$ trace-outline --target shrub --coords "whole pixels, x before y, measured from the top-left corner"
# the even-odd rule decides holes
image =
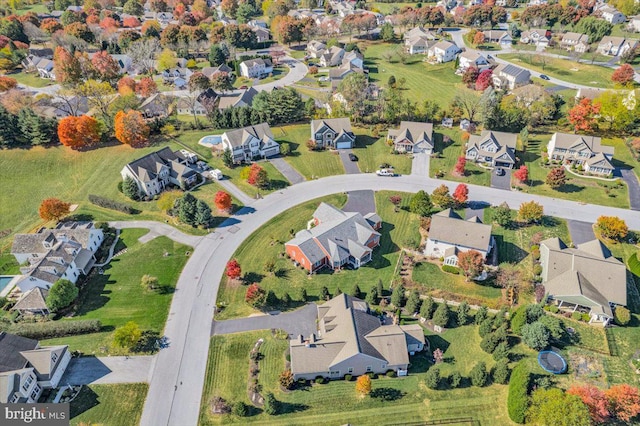
[[[142,336],[142,332],[139,326],[133,321],[130,321],[120,327],[116,328],[113,336],[113,340],[114,344],[120,347],[127,348],[133,348],[140,340]]]
[[[392,377],[390,378],[396,377],[396,372],[393,370],[389,370],[386,372],[386,376],[388,377]]]
[[[546,326],[540,322],[535,322],[531,324],[527,324],[522,327],[522,338],[524,343],[531,348],[537,351],[544,349],[549,343],[550,337],[550,333]]]
[[[589,314],[585,313],[584,312],[581,316],[581,320],[585,322],[589,322],[591,318]]]
[[[445,273],[446,272],[454,274],[460,274],[460,269],[457,267],[456,267],[449,265],[442,265],[442,269]]]
[[[508,359],[504,358],[497,362],[494,368],[492,373],[493,381],[500,384],[505,384],[508,382],[510,373],[508,365]]]
[[[6,331],[20,336],[38,340],[98,332],[101,328],[101,322],[98,320],[80,320],[76,321],[53,321],[33,323],[21,323],[10,326]]]
[[[558,313],[559,311],[559,309],[557,305],[549,305],[549,311],[552,313]]]
[[[615,308],[614,317],[616,323],[623,326],[628,325],[631,319],[630,311],[627,308],[620,306]]]
[[[282,387],[286,389],[292,389],[295,382],[292,373],[290,369],[287,369],[280,374],[279,378],[279,382]]]
[[[536,264],[535,266],[534,264],[533,271],[534,275],[539,276],[542,274],[542,266],[540,264]]]
[[[321,376],[317,376],[315,379],[315,383],[318,384],[324,384],[325,382],[325,378]]]
[[[535,261],[539,260],[541,256],[540,251],[541,250],[532,250],[531,253],[532,256]]]
[[[470,377],[472,385],[478,387],[483,387],[487,383],[488,377],[486,366],[485,362],[478,362],[473,368],[470,372]]]
[[[571,318],[577,321],[580,321],[582,317],[582,314],[580,312],[576,311],[571,314]]]
[[[276,399],[273,393],[267,392],[264,397],[264,412],[269,415],[275,415],[279,413],[280,407],[280,403]]]
[[[237,416],[239,417],[243,417],[247,416],[249,411],[249,407],[243,402],[242,401],[238,401],[233,405],[232,409],[232,413]]]
[[[344,376],[344,380],[347,381],[352,381],[353,377],[351,374],[347,374]]]
[[[531,377],[531,376],[524,361],[520,361],[513,370],[510,377],[507,404],[508,412],[510,419],[517,423],[523,424],[525,420],[525,416],[528,406],[528,393]]]
[[[449,377],[449,383],[452,388],[456,388],[461,385],[462,377],[460,373],[456,371],[456,372],[451,373],[453,374]]]
[[[104,197],[92,194],[89,194],[88,197],[89,201],[93,204],[104,208],[119,211],[126,214],[133,214],[137,213],[137,210],[130,206]]]
[[[439,369],[436,367],[431,367],[427,372],[425,375],[425,384],[428,388],[432,389],[436,389],[439,387],[441,378]]]

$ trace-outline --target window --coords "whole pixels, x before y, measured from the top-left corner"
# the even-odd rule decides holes
[[[14,394],[11,399],[11,403],[16,403],[18,401],[19,397],[19,395],[15,393]]]
[[[27,390],[29,388],[33,381],[33,376],[29,375],[26,379],[24,384],[23,385],[23,390]]]
[[[36,385],[30,395],[31,399],[35,400],[38,398],[40,390],[40,387],[37,385]]]
[[[366,368],[366,372],[371,372],[372,370],[372,366],[367,366]]]
[[[51,359],[54,364],[57,360],[58,359],[58,355],[55,353],[53,353]]]
[[[353,368],[351,367],[348,368],[348,373],[351,374],[353,373]]]
[[[384,369],[388,366],[387,365],[386,363],[382,363],[381,368]]]

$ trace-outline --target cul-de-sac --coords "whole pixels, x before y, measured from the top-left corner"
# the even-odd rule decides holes
[[[640,2],[632,0],[35,0],[0,0],[0,406],[0,423],[48,425],[24,413],[48,403],[44,411],[69,410],[66,423],[76,426],[337,425],[583,426],[640,424]]]

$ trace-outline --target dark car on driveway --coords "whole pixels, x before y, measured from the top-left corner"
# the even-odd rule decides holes
[[[500,168],[496,168],[495,170],[495,174],[498,176],[503,176],[505,173],[504,169]]]
[[[358,161],[358,157],[354,154],[353,153],[349,153],[348,156],[351,161]]]
[[[541,74],[540,77],[541,79],[549,81],[547,80],[550,80],[550,77],[546,76],[548,75]]]

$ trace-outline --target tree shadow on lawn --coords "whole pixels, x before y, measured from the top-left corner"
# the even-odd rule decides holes
[[[113,291],[106,289],[107,284],[116,284],[116,280],[110,280],[110,275],[106,274],[96,274],[82,288],[80,296],[78,300],[76,316],[82,316],[92,311],[97,310],[105,306],[111,298],[108,295]],[[109,265],[108,265],[103,268],[109,268]],[[111,262],[119,260],[115,259]]]
[[[524,259],[528,254],[527,252],[515,244],[510,242],[505,242],[503,236],[499,235],[494,235],[498,249],[498,259],[499,263],[505,262],[514,263],[518,263]]]
[[[80,394],[76,397],[70,405],[70,418],[72,419],[89,410],[94,407],[98,406],[100,403],[98,399],[98,396],[92,389],[85,385],[82,389]]]
[[[434,334],[425,337],[429,340],[430,346],[429,346],[432,353],[436,348],[437,348],[441,349],[443,353],[445,353],[450,345],[450,343],[440,335],[438,334]]]
[[[556,189],[557,192],[564,193],[574,193],[582,191],[586,188],[585,187],[570,183],[567,183]]]
[[[275,179],[271,179],[269,182],[269,188],[273,190],[283,189],[291,185],[288,181]]]
[[[299,403],[292,403],[280,401],[279,402],[280,409],[278,414],[288,414],[300,412],[308,410],[310,408],[308,405]]]
[[[356,143],[356,147],[354,148],[361,148],[365,149],[377,142],[380,138],[376,138],[372,136],[360,134],[358,134],[357,136]]]
[[[265,277],[265,275],[259,273],[253,272],[246,272],[242,278],[243,283],[260,283]]]
[[[409,370],[411,374],[420,373],[424,373],[429,369],[432,364],[430,356],[428,352],[421,352],[411,357],[410,358],[410,363]],[[430,338],[431,336],[427,336]]]
[[[302,155],[302,154],[299,150],[301,144],[287,140],[279,140],[279,143],[287,143],[290,147],[290,151],[288,155],[287,153],[287,156],[292,157],[298,157]]]
[[[545,227],[555,227],[559,226],[561,222],[558,218],[551,216],[543,216],[540,224]]]
[[[401,391],[397,389],[386,387],[378,388],[371,391],[370,397],[386,401],[396,401],[400,399],[406,395],[406,393]]]

